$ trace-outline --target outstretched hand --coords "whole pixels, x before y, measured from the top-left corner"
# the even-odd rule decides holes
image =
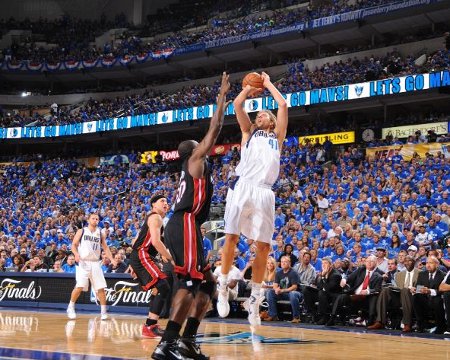
[[[270,77],[267,73],[263,72],[262,71],[261,76],[263,80],[263,84],[265,88],[266,87],[267,88],[271,83]]]
[[[260,95],[264,90],[265,89],[257,88],[253,87],[249,85],[245,85],[247,86],[243,89],[247,91],[247,96],[250,97],[254,97]]]
[[[230,88],[229,75],[225,72],[223,72],[221,80],[220,93],[221,95],[225,95],[229,92]]]

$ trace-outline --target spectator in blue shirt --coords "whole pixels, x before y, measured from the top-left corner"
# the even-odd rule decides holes
[[[206,236],[206,228],[203,226],[201,226],[201,232],[203,239],[203,250],[204,258],[206,263],[210,261],[209,260],[211,256],[211,252],[213,248],[211,242]]]
[[[70,254],[67,258],[67,262],[62,266],[62,270],[67,273],[75,273],[76,269],[75,258],[73,254]]]

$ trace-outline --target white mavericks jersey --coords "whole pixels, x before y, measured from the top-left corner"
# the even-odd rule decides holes
[[[78,251],[80,256],[80,260],[91,261],[99,261],[101,253],[101,240],[100,229],[98,228],[93,232],[90,231],[88,227],[84,227],[83,230],[79,246],[78,247]]]
[[[236,169],[236,173],[238,176],[255,184],[272,186],[278,178],[280,166],[280,153],[278,140],[274,132],[267,133],[265,130],[255,130],[246,143],[246,144],[241,147],[241,159]]]

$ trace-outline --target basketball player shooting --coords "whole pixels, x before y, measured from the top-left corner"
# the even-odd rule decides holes
[[[244,305],[249,314],[248,317],[250,325],[254,327],[261,324],[261,320],[259,316],[259,306],[263,299],[261,288],[274,229],[275,196],[271,188],[278,178],[280,165],[280,154],[287,130],[288,120],[288,110],[286,101],[271,81],[269,75],[263,72],[261,76],[261,82],[264,88],[268,89],[278,105],[277,116],[267,110],[259,111],[253,124],[244,108],[244,102],[249,96],[253,96],[261,92],[260,86],[256,83],[257,88],[248,83],[234,101],[235,112],[242,133],[241,150],[241,159],[236,171],[237,176],[235,182],[231,184],[227,193],[225,215],[225,230],[226,236],[223,248],[221,273],[219,277],[219,290],[217,308],[220,317],[228,316],[230,309],[228,301],[228,276],[234,257],[234,252],[241,233],[248,238],[256,240],[257,252],[252,267],[252,285],[251,296]]]
[[[193,140],[182,141],[178,147],[182,167],[173,214],[166,226],[164,233],[165,243],[173,257],[175,264],[174,271],[177,275],[178,289],[172,301],[171,313],[164,335],[152,355],[153,359],[160,360],[175,359],[180,360],[185,359],[206,360],[210,358],[203,354],[196,340],[197,331],[201,321],[216,290],[216,283],[212,273],[203,253],[203,237],[200,229],[202,223],[208,219],[213,189],[210,166],[207,161],[207,155],[215,143],[222,127],[224,120],[224,115],[227,105],[226,96],[230,88],[228,76],[224,71],[222,78],[220,90],[217,100],[217,108],[211,120],[209,128],[203,140],[199,143]],[[182,326],[187,318],[181,339],[179,339],[179,334]]]
[[[105,252],[106,256],[111,260],[111,263],[115,265],[116,263],[106,242],[106,236],[100,230],[98,226],[99,221],[99,217],[96,213],[91,213],[88,218],[88,226],[78,230],[74,237],[71,250],[75,257],[75,261],[79,264],[76,267],[76,285],[72,292],[70,302],[67,311],[68,319],[76,319],[75,304],[82,291],[88,291],[89,279],[93,288],[101,305],[101,320],[108,320],[105,289],[107,285],[100,263],[101,247]]]

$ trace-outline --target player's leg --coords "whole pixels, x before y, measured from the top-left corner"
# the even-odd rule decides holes
[[[99,262],[90,262],[90,278],[92,286],[97,295],[97,297],[100,303],[101,309],[101,320],[108,320],[106,294],[105,289],[107,286],[105,278]]]
[[[195,298],[189,313],[186,325],[178,346],[180,353],[185,356],[197,360],[207,360],[210,358],[202,353],[200,347],[196,342],[197,333],[199,326],[207,311],[212,298],[214,296],[216,289],[216,282],[212,273],[209,269],[205,274],[205,281],[200,284],[199,290],[196,294]]]
[[[164,279],[159,279],[155,286],[155,288],[151,290],[156,292],[156,294],[152,295],[149,310],[148,317],[142,331],[142,336],[148,338],[161,338],[165,332],[159,327],[158,321],[166,300],[170,293],[170,288],[168,282]]]
[[[165,301],[170,294],[170,288],[166,279],[166,275],[162,273],[158,265],[154,263],[149,254],[143,248],[142,251],[135,251],[133,250],[130,256],[130,264],[141,286],[144,291],[151,291],[155,293],[151,296],[148,317],[142,328],[142,337],[149,338],[161,338],[163,334],[163,330],[159,327],[158,322]]]
[[[260,305],[263,300],[262,286],[268,257],[270,250],[270,246],[274,230],[274,221],[275,199],[274,195],[271,189],[259,188],[254,197],[253,220],[251,224],[252,228],[248,228],[246,223],[243,227],[243,232],[247,237],[255,239],[257,248],[256,255],[252,267],[251,295],[244,305],[249,314],[248,319],[251,326],[257,326],[261,324],[259,309]]]
[[[195,226],[195,219],[190,218],[191,214],[187,213],[174,213],[165,228],[164,236],[166,245],[173,257],[175,264],[174,272],[176,273],[177,290],[172,300],[171,314],[162,338],[160,342],[155,349],[151,357],[156,360],[177,359],[182,360],[187,358],[179,353],[178,346],[179,333],[192,305],[196,293],[201,281],[197,280],[191,278],[190,273],[192,269],[187,268],[192,254],[185,252],[185,249],[192,249],[190,245],[197,241],[195,231],[186,231]]]
[[[67,315],[69,319],[76,319],[75,304],[80,295],[83,290],[83,287],[75,287],[72,292],[71,295],[70,301],[67,310]]]
[[[184,359],[190,359],[179,353],[178,344],[178,340],[180,336],[180,331],[194,301],[195,295],[200,284],[200,280],[191,280],[189,276],[187,277],[180,276],[179,281],[179,287],[172,301],[172,307],[171,314],[164,333],[160,342],[157,346],[151,357],[157,360],[164,360],[169,358]]]
[[[264,276],[267,260],[270,250],[270,244],[266,243],[267,242],[256,241],[257,250],[256,252],[256,256],[253,263],[252,268],[251,294],[248,300],[244,304],[244,308],[249,312],[248,319],[251,326],[257,326],[261,324],[261,318],[260,320],[259,310],[261,303],[264,299],[262,287],[262,283]]]
[[[236,246],[239,240],[240,232],[240,224],[243,207],[247,193],[241,189],[244,184],[238,183],[227,191],[226,206],[224,218],[225,222],[225,242],[222,248],[221,267],[221,273],[218,279],[218,293],[217,310],[220,317],[224,317],[228,316],[230,309],[228,298],[229,298],[227,285],[228,281],[228,275],[234,260]]]
[[[101,320],[107,320],[108,318],[107,309],[107,305],[105,288],[102,288],[97,290],[97,297],[100,303],[101,309]]]
[[[76,279],[76,283],[75,287],[72,292],[69,304],[67,308],[67,315],[69,319],[76,319],[75,304],[81,294],[82,291],[88,289],[89,281],[89,273],[83,268],[81,264],[76,267],[76,271],[75,275]]]
[[[228,289],[227,285],[228,281],[228,275],[232,265],[234,261],[235,251],[236,246],[239,240],[239,235],[233,234],[226,234],[221,260],[221,273],[218,279],[218,291],[217,310],[220,317],[227,317],[230,310]]]

